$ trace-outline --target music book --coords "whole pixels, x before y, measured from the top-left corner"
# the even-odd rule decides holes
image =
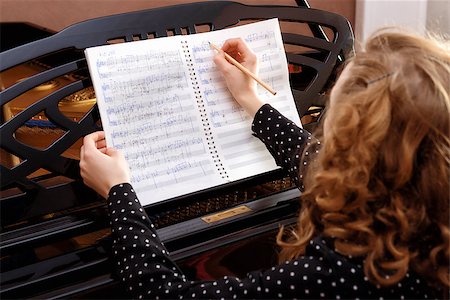
[[[216,52],[210,47],[209,42],[221,46],[227,38],[241,37],[258,56],[260,61],[259,77],[277,91],[276,97],[258,85],[258,93],[269,103],[298,125],[302,126],[293,98],[289,83],[287,63],[278,20],[271,19],[245,25],[214,31],[189,35],[181,35],[87,48],[85,53],[95,92],[108,147],[114,147],[123,153],[130,167],[131,182],[142,204],[147,205],[231,182],[274,170],[278,167],[263,143],[252,135],[251,127],[252,119],[231,96],[221,75],[212,60]]]

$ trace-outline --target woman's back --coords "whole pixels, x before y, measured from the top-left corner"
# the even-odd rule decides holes
[[[278,239],[283,248],[281,259],[289,259],[300,255],[305,244],[311,237],[318,234],[333,239],[333,248],[338,252],[349,257],[361,258],[365,276],[372,284],[392,288],[404,282],[413,273],[417,273],[423,281],[441,288],[449,288],[449,228],[450,98],[450,53],[447,45],[413,35],[391,30],[382,30],[369,39],[364,50],[357,54],[344,71],[332,92],[328,111],[324,126],[323,145],[313,172],[309,174],[302,202],[303,206],[295,236],[286,243]]]

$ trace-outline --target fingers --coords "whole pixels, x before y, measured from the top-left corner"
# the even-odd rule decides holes
[[[94,132],[88,135],[88,136],[92,136],[95,141],[99,141],[100,140],[105,139],[105,135],[104,131],[97,131],[95,132]]]
[[[88,157],[96,157],[95,155],[99,152],[106,155],[110,156],[109,152],[110,153],[115,153],[112,151],[116,149],[108,148],[106,144],[105,135],[103,131],[98,131],[85,136],[83,140],[83,145],[80,150],[80,160],[86,159]]]
[[[238,51],[242,53],[245,53],[252,52],[245,42],[241,39],[243,38],[232,38],[227,40],[226,40],[222,46],[222,50],[226,52],[231,51]]]
[[[213,59],[218,68],[223,72],[226,72],[227,69],[230,68],[231,65],[230,64],[226,59],[223,51],[219,51],[214,57]]]
[[[81,146],[80,151],[80,160],[79,164],[81,170],[82,169],[84,162],[84,146]]]
[[[90,151],[94,149],[102,148],[106,147],[105,135],[103,131],[98,131],[96,132],[95,132],[85,136],[83,140],[83,144],[85,147],[86,151]]]
[[[106,154],[106,142],[104,138],[105,136],[103,131],[98,131],[85,136],[83,139],[83,144],[80,150],[80,169],[86,164],[92,162],[92,161],[100,158],[99,154],[100,155]]]
[[[102,140],[104,140],[105,136],[104,132],[102,131],[97,131],[85,136],[83,140],[83,144],[87,147],[96,147],[96,143]]]
[[[84,152],[85,150],[84,146],[82,145],[80,149],[80,159],[79,163],[80,171],[80,175],[82,176],[83,180],[84,183],[85,181],[85,170],[86,164]]]
[[[97,149],[99,149],[99,150],[103,148],[106,148],[106,140],[104,139],[97,141],[96,144]]]
[[[258,68],[258,60],[256,55],[247,45],[241,38],[234,38],[226,40],[221,49],[214,57],[214,61],[216,65],[222,73],[228,73],[233,69],[232,64],[226,56],[226,53],[251,71],[257,74]]]
[[[225,41],[222,47],[222,50],[226,52],[231,56],[240,62],[245,61],[251,60],[255,60],[256,56],[252,50],[247,45],[242,38],[233,38]]]
[[[121,156],[121,152],[113,148],[106,148],[105,153],[107,155],[111,157],[117,157]]]

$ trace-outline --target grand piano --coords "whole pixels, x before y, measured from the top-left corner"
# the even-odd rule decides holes
[[[348,21],[343,17],[329,12],[311,9],[306,1],[297,1],[298,6],[251,6],[228,1],[208,1],[133,12],[85,21],[71,26],[57,33],[26,27],[26,32],[32,36],[15,44],[3,44],[0,55],[1,100],[1,195],[0,206],[1,218],[0,251],[1,284],[0,298],[126,298],[118,281],[114,278],[110,261],[111,239],[105,200],[84,185],[79,175],[78,156],[83,136],[102,127],[83,51],[87,47],[113,43],[155,38],[177,34],[190,34],[229,27],[275,17],[279,18],[289,66],[291,86],[298,110],[307,129],[312,130],[318,126],[325,110],[329,89],[346,57],[353,51],[353,34]],[[277,170],[220,187],[179,197],[146,207],[147,213],[154,223],[162,240],[190,279],[212,279],[227,275],[241,276],[251,270],[268,267],[276,263],[275,235],[280,225],[294,225],[299,205],[299,191],[283,171]]]

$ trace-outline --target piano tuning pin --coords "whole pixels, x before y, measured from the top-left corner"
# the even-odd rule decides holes
[[[275,180],[273,183],[273,189],[275,190],[279,190],[280,188],[280,184],[279,180]]]
[[[196,202],[195,205],[195,211],[194,209],[196,216],[197,216],[201,214],[203,210],[200,202]]]
[[[268,182],[266,185],[267,189],[271,191],[272,193],[275,189],[275,181],[270,181],[272,182]]]
[[[208,212],[209,207],[208,205],[208,201],[203,201],[202,203],[201,201],[200,211],[205,212],[203,213]]]
[[[221,209],[221,205],[220,200],[218,197],[214,197],[216,198],[213,200],[215,200],[216,208],[217,210]]]
[[[227,207],[228,206],[231,204],[229,200],[230,200],[228,195],[226,195],[223,197],[223,201]]]

